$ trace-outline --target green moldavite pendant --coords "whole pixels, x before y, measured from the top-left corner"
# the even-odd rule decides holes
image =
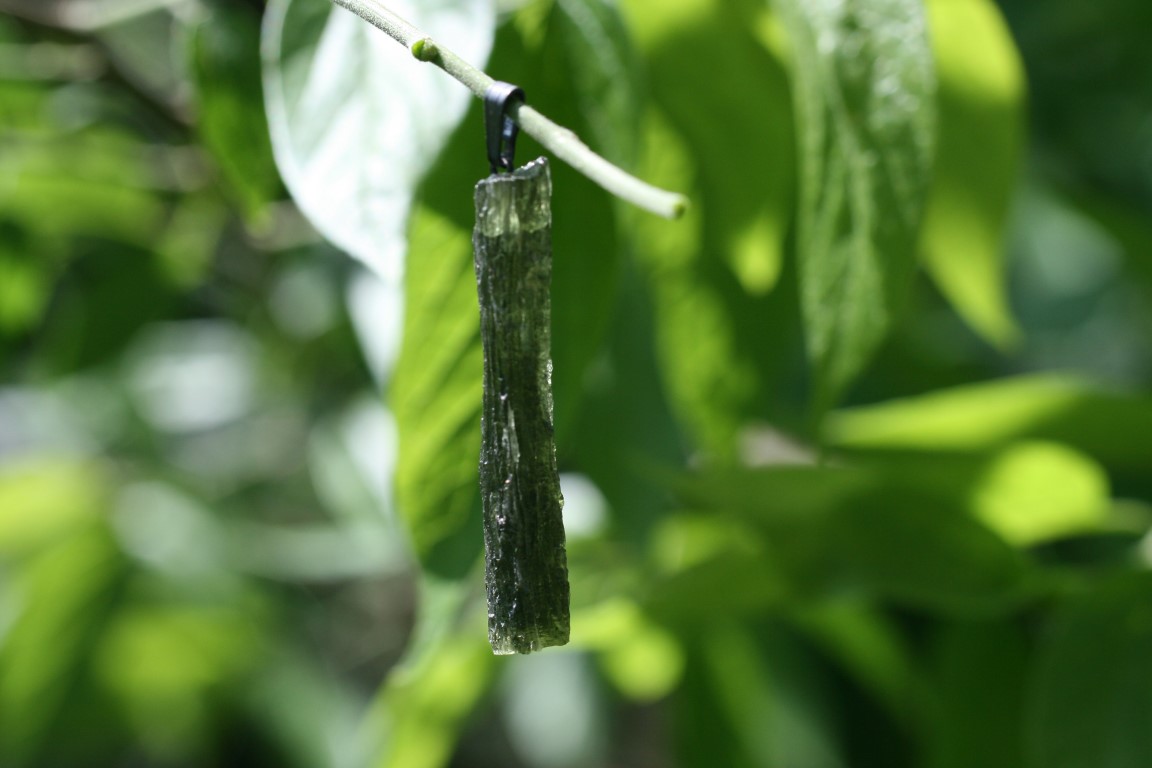
[[[478,183],[475,190],[476,224],[473,237],[478,288],[484,365],[483,376],[482,444],[479,470],[486,556],[486,583],[490,642],[495,654],[526,653],[569,642],[569,596],[561,495],[554,442],[550,347],[551,219],[551,182],[547,160],[542,157],[511,173],[493,174]]]

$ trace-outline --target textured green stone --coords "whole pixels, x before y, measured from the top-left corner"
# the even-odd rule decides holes
[[[476,184],[476,227],[473,234],[484,362],[481,459],[479,472],[483,512],[490,644],[496,654],[526,653],[569,642],[569,596],[562,508],[554,439],[550,349],[551,217],[551,179],[546,159],[541,158],[512,173],[492,175]]]

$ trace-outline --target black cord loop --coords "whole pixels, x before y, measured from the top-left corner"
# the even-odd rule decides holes
[[[496,80],[487,90],[484,97],[487,152],[492,174],[502,171],[510,172],[514,170],[515,142],[520,129],[508,114],[508,108],[514,101],[525,102],[525,92],[517,86]]]

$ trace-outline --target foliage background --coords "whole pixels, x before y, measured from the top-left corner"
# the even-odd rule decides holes
[[[692,214],[674,225],[627,210],[563,167],[555,167],[555,386],[573,588],[573,645],[528,658],[494,659],[485,645],[475,481],[480,376],[469,244],[471,184],[485,172],[478,106],[438,127],[446,147],[382,142],[369,157],[353,142],[343,171],[404,181],[373,209],[375,277],[320,238],[290,200],[273,158],[260,48],[262,16],[288,11],[305,19],[263,52],[290,89],[329,13],[325,2],[2,0],[0,22],[0,766],[755,766],[1141,768],[1152,763],[1152,582],[1148,533],[1152,518],[1152,51],[1152,7],[1142,0],[927,0],[931,37],[917,31],[913,0],[761,5],[751,0],[531,0],[493,15],[491,74],[523,84],[534,104],[643,177],[692,194]],[[336,61],[366,82],[294,126],[324,144],[341,104],[402,98],[409,70],[379,72],[368,48],[346,47]],[[847,203],[819,193],[824,171],[861,184]],[[875,270],[873,283],[839,263],[821,235]],[[431,3],[450,17],[483,4]],[[893,75],[886,101],[868,88]],[[828,21],[849,5],[858,24]]]

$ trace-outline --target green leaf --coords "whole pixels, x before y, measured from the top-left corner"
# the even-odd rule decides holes
[[[699,178],[699,195],[707,247],[700,257],[714,257],[748,294],[763,295],[772,289],[781,273],[783,241],[792,215],[794,191],[794,150],[788,82],[780,61],[757,40],[750,26],[730,4],[709,0],[688,0],[672,4],[649,0],[628,0],[623,5],[647,60],[648,75],[654,100],[687,144]],[[671,188],[686,188],[684,179]]]
[[[94,468],[86,464],[62,461],[38,461],[5,466],[0,473],[0,559],[35,553],[53,542],[97,521],[104,499],[104,480]]]
[[[751,523],[766,559],[795,596],[842,591],[879,595],[897,602],[940,613],[961,613],[999,608],[1015,597],[1023,574],[1023,561],[1010,546],[970,517],[953,500],[928,493],[903,478],[866,468],[803,468],[709,471],[678,483],[684,501],[692,508],[719,512]]]
[[[45,258],[45,249],[41,243],[40,249],[33,245],[34,240],[21,228],[6,223],[0,223],[0,335],[15,335],[35,326],[39,322],[47,307],[52,283],[56,270],[51,258]],[[39,258],[31,255],[39,251]]]
[[[435,68],[416,61],[405,48],[361,19],[325,0],[274,0],[268,5],[264,34],[264,76],[266,105],[275,154],[282,176],[298,205],[327,239],[387,277],[397,281],[402,271],[405,229],[415,187],[439,155],[450,133],[463,117],[471,97],[466,89]],[[491,3],[452,0],[431,6],[423,3],[389,2],[389,7],[477,67],[486,63],[496,22]]]
[[[841,586],[877,592],[899,602],[946,614],[998,609],[1013,598],[1021,583],[1023,561],[1003,540],[968,517],[929,496],[888,488],[854,498],[850,505],[840,508],[829,530],[824,568]]]
[[[1027,694],[1026,724],[1027,768],[1142,768],[1152,763],[1152,671],[1152,573],[1120,576],[1060,605],[1042,636],[1034,677]]]
[[[1024,545],[1089,531],[1106,522],[1110,504],[1108,478],[1102,468],[1088,457],[1063,445],[1046,442],[1032,441],[1016,444],[995,456],[983,469],[971,493],[971,502],[975,516],[1008,541]]]
[[[17,222],[30,233],[45,237],[93,236],[141,246],[149,246],[161,231],[166,207],[151,187],[157,181],[155,171],[148,166],[146,147],[128,136],[111,130],[97,128],[66,136],[54,134],[42,141],[18,143],[6,155],[6,183],[0,186],[0,208],[7,218]]]
[[[778,286],[783,262],[783,244],[792,214],[795,181],[791,105],[786,74],[778,56],[766,48],[734,6],[713,0],[667,3],[631,0],[622,5],[645,58],[653,105],[644,117],[640,176],[662,186],[689,191],[695,203],[683,219],[673,225],[646,217],[634,216],[631,242],[652,291],[660,365],[671,405],[703,460],[730,460],[738,453],[738,434],[751,420],[769,418],[768,410],[794,411],[793,405],[761,396],[787,366],[780,363],[796,354],[796,313],[790,280]]]
[[[562,125],[572,128],[612,159],[628,167],[638,143],[635,106],[641,98],[631,46],[614,6],[601,0],[567,0],[553,4],[542,22],[547,25],[539,48],[533,47],[527,37],[514,38],[504,30],[492,65],[518,72],[517,82],[523,84],[531,102]],[[555,425],[561,449],[581,415],[586,370],[601,351],[619,285],[621,244],[619,229],[621,205],[565,163],[553,163],[553,271],[552,294]]]
[[[196,26],[190,35],[191,75],[197,94],[198,117],[197,124],[203,143],[213,154],[224,179],[248,216],[253,218],[276,195],[279,185],[263,104],[259,50],[260,29],[257,21],[250,10],[230,3],[216,3],[211,6],[210,15]]]
[[[856,455],[856,462],[911,488],[964,510],[1011,543],[1024,546],[1067,536],[1102,530],[1107,526],[1110,506],[1108,477],[1098,463],[1082,453],[1059,443],[1029,440],[1010,443],[989,453],[941,452],[874,452]]]
[[[566,57],[571,66],[571,78],[583,115],[589,126],[593,143],[609,159],[628,168],[634,163],[639,132],[639,113],[635,106],[641,97],[640,68],[631,41],[615,3],[604,0],[557,0],[555,18],[564,41]]]
[[[661,367],[676,413],[699,444],[720,457],[734,453],[736,436],[746,404],[755,390],[756,370],[742,357],[737,336],[739,332],[723,292],[717,288],[700,262],[707,252],[703,240],[704,221],[700,212],[693,207],[673,228],[651,220],[637,220],[636,248],[653,291]],[[659,114],[652,113],[646,123],[644,163],[644,177],[672,188],[688,188],[695,171],[692,151]]]
[[[693,768],[700,766],[804,766],[810,768],[842,768],[846,765],[837,752],[831,732],[831,718],[822,695],[828,681],[822,678],[812,656],[790,636],[773,628],[755,634],[732,621],[717,621],[697,639],[689,657],[686,684],[676,699],[678,764]]]
[[[1010,200],[1016,186],[1023,133],[1024,70],[1009,32],[994,3],[983,0],[931,0],[927,4],[939,86],[939,133],[934,177],[925,216],[921,245],[926,268],[944,294],[973,329],[997,346],[1006,347],[1018,340],[1019,332],[1007,303],[1003,265],[1003,240]]]
[[[855,451],[946,451],[985,452],[1022,438],[1047,440],[1075,447],[1106,465],[1135,472],[1152,468],[1152,456],[1145,437],[1152,432],[1152,396],[1113,392],[1092,383],[1060,375],[1033,375],[975,384],[838,412],[829,418],[827,434],[830,445]]]
[[[799,251],[802,300],[809,353],[816,370],[818,412],[828,407],[864,367],[893,324],[914,266],[914,256],[929,178],[935,131],[935,84],[924,9],[919,0],[775,0],[791,44],[800,170]]]
[[[927,709],[929,728],[926,765],[936,768],[967,768],[978,765],[982,768],[1020,768],[1023,764],[1022,726],[1024,689],[1029,655],[1024,632],[1015,622],[999,619],[985,622],[958,622],[943,624],[934,640],[932,691],[935,695]]]
[[[474,598],[479,594],[472,585],[460,581],[446,582],[425,579],[421,597],[422,612],[407,657],[391,672],[388,680],[378,693],[369,714],[368,726],[376,742],[372,764],[378,768],[440,768],[448,764],[466,718],[472,712],[492,683],[497,664],[486,639],[483,613]]]
[[[470,566],[480,549],[478,481],[482,368],[476,290],[470,233],[430,210],[420,206],[414,217],[409,240],[411,257],[406,278],[405,337],[388,396],[396,417],[400,438],[396,480],[398,507],[407,525],[416,553],[425,567],[443,575],[462,575]]]
[[[253,670],[264,649],[264,640],[254,628],[259,626],[253,611],[230,605],[197,606],[176,604],[144,605],[120,612],[109,624],[95,658],[99,680],[131,717],[139,741],[152,755],[195,754],[211,731],[211,704],[218,689]]]
[[[20,610],[0,649],[0,710],[5,721],[0,733],[0,763],[17,768],[36,764],[35,758],[53,735],[53,726],[81,673],[89,648],[100,630],[115,583],[123,566],[122,559],[107,532],[93,525],[47,548],[22,567],[9,586]]]

